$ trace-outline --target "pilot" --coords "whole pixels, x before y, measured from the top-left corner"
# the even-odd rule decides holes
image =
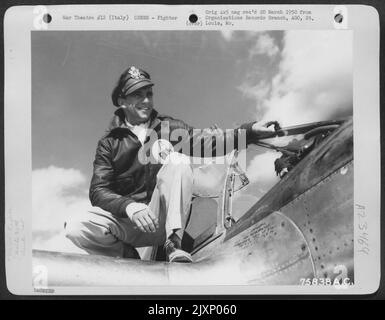
[[[218,145],[233,138],[233,149],[238,147],[237,140],[242,128],[246,138],[245,145],[257,139],[272,136],[271,122],[248,123],[235,130],[217,131],[203,130],[201,134],[196,134],[193,128],[182,121],[159,113],[154,109],[152,88],[154,84],[147,72],[132,65],[122,73],[112,93],[112,102],[117,108],[106,133],[98,142],[93,168],[93,174],[89,191],[89,196],[93,209],[86,213],[68,220],[65,224],[66,235],[75,245],[91,254],[127,258],[141,258],[135,248],[153,246],[163,246],[167,262],[193,262],[190,254],[181,249],[181,241],[190,207],[194,179],[188,156],[191,151],[196,143],[208,143],[215,157],[231,151],[224,148],[218,151]],[[145,148],[153,134],[162,138],[152,145],[162,146],[154,153],[160,157],[144,162]],[[186,132],[185,139],[192,148],[175,150],[176,142],[170,138],[175,130]],[[164,128],[168,129],[168,133],[161,132]],[[210,136],[214,139],[199,139]],[[150,147],[150,153],[155,149]]]

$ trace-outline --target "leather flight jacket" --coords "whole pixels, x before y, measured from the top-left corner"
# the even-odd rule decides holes
[[[128,128],[125,122],[125,115],[123,109],[119,108],[115,112],[106,134],[99,140],[93,165],[93,172],[89,192],[89,197],[92,205],[103,209],[120,218],[127,218],[126,209],[127,205],[134,202],[149,204],[156,182],[156,178],[162,164],[153,162],[143,163],[139,156],[142,145],[135,134]],[[181,145],[181,141],[173,141],[172,137],[176,130],[186,132],[183,147],[175,151],[192,154],[193,150],[201,149],[201,155],[207,156],[207,148],[211,151],[208,156],[222,156],[240,147],[244,147],[253,140],[253,133],[251,129],[254,122],[245,124],[234,130],[203,129],[198,131],[184,122],[165,115],[161,115],[153,109],[149,122],[148,132],[162,139],[166,136],[173,146]],[[245,134],[246,144],[239,146],[238,139],[240,134]],[[143,146],[151,139],[149,134]],[[164,128],[170,130],[165,135]],[[229,144],[230,139],[234,142]]]

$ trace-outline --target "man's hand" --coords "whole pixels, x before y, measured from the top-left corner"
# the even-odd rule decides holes
[[[148,208],[138,211],[132,215],[132,220],[141,231],[151,233],[156,232],[156,231],[159,227],[158,219],[155,217],[153,213],[149,207],[146,207]]]
[[[269,121],[263,120],[253,124],[252,129],[253,133],[257,139],[261,139],[274,137],[275,136],[275,132],[281,129],[280,124],[276,121]],[[274,126],[274,127],[271,126],[275,125]]]

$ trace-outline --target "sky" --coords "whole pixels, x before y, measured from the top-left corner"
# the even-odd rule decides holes
[[[68,217],[85,211],[89,207],[88,190],[97,141],[104,133],[115,108],[111,103],[110,94],[121,73],[129,66],[134,65],[149,72],[154,83],[154,107],[160,112],[183,120],[194,127],[205,128],[215,124],[224,129],[237,127],[243,123],[262,119],[277,120],[284,126],[344,117],[352,114],[352,73],[353,69],[352,44],[353,39],[350,31],[297,30],[293,31],[237,31],[233,32],[205,31],[37,31],[31,32],[32,77],[33,240],[35,248],[58,251],[81,252],[63,237],[63,224]],[[274,160],[279,157],[279,153],[250,146],[247,151],[247,174],[252,183],[236,197],[240,204],[235,211],[238,216],[278,181],[274,171]]]

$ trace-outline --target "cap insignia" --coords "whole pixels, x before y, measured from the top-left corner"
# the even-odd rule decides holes
[[[131,78],[138,80],[139,79],[140,79],[145,77],[140,73],[139,69],[133,66],[129,69],[128,73],[130,74]]]

